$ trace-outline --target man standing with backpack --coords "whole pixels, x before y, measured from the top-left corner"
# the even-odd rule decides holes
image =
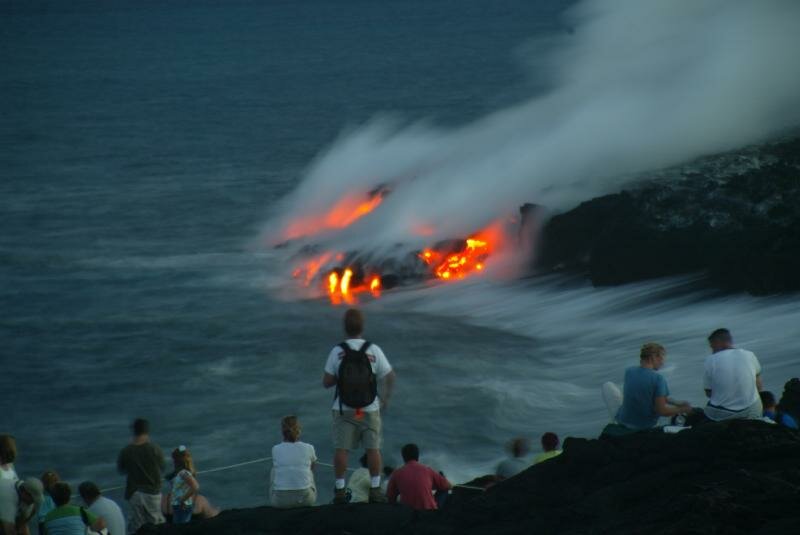
[[[385,410],[391,395],[395,378],[394,371],[380,348],[362,338],[364,322],[362,313],[355,309],[348,309],[344,316],[344,327],[348,339],[333,348],[328,357],[324,371],[323,384],[324,388],[337,387],[333,405],[333,422],[335,485],[334,504],[346,503],[345,475],[347,467],[349,451],[363,446],[366,450],[370,479],[369,503],[385,502],[386,498],[380,490],[381,456],[381,410]],[[378,384],[383,381],[383,396],[378,398]]]

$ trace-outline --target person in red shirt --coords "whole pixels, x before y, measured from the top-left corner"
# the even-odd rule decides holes
[[[437,504],[433,494],[433,490],[445,492],[451,489],[452,485],[447,479],[431,468],[418,462],[419,458],[419,447],[415,444],[408,444],[402,447],[401,453],[405,464],[393,472],[388,484],[387,495],[389,503],[396,503],[399,495],[400,502],[415,509],[437,509]]]

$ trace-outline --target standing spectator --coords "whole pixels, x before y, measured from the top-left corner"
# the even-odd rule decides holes
[[[316,501],[316,490],[313,471],[317,459],[314,446],[300,441],[301,427],[296,416],[285,416],[281,421],[281,430],[283,441],[272,448],[271,497],[271,502],[274,507],[283,508],[310,506],[314,505]]]
[[[41,479],[43,486],[43,500],[38,510],[37,515],[38,524],[40,533],[44,533],[43,529],[44,519],[49,512],[56,508],[55,502],[52,497],[52,492],[54,485],[60,481],[59,475],[53,471],[48,471],[42,474]]]
[[[706,416],[710,419],[716,421],[747,418],[761,418],[763,411],[759,393],[762,389],[761,368],[759,361],[752,352],[734,347],[732,335],[727,329],[721,328],[712,332],[708,339],[712,352],[705,360],[704,369],[704,389],[709,400],[704,410]]]
[[[380,488],[381,482],[381,412],[386,410],[393,388],[395,374],[383,351],[376,345],[363,339],[364,319],[360,310],[348,309],[344,316],[344,331],[349,338],[331,350],[324,369],[323,384],[324,388],[337,387],[333,405],[333,418],[335,489],[334,503],[347,503],[345,480],[349,451],[363,446],[366,450],[370,475],[369,501],[383,503],[386,499]],[[381,380],[384,385],[382,396],[378,398],[378,384]]]
[[[2,434],[0,437],[0,480],[10,480],[15,481],[19,479],[13,464],[17,455],[17,451],[16,442],[13,436],[6,434]]]
[[[173,524],[179,524],[188,523],[191,519],[195,505],[194,498],[198,495],[199,484],[196,478],[196,471],[191,454],[185,446],[181,445],[171,453],[174,466],[174,474],[172,478],[169,499]]]
[[[437,509],[437,503],[433,496],[432,490],[443,492],[450,490],[452,486],[448,480],[431,468],[418,462],[419,458],[419,447],[415,444],[407,444],[400,450],[405,464],[393,472],[388,484],[387,495],[389,503],[396,503],[398,496],[402,503],[416,509]]]
[[[500,463],[497,468],[496,473],[498,477],[503,479],[511,477],[521,472],[530,466],[529,462],[525,458],[529,451],[529,444],[527,440],[523,438],[515,438],[508,445],[508,449],[511,456]]]
[[[51,535],[85,535],[87,526],[94,531],[99,531],[105,528],[105,521],[91,512],[70,504],[71,488],[66,482],[56,482],[52,489],[52,495],[56,508],[46,515],[44,524],[46,534]]]
[[[133,436],[131,444],[122,449],[117,460],[117,466],[120,473],[127,475],[125,498],[129,501],[130,513],[128,531],[134,534],[144,523],[161,524],[165,521],[161,511],[161,490],[162,474],[165,464],[162,451],[157,444],[150,441],[149,430],[149,424],[147,420],[139,418],[134,421],[132,425]]]
[[[351,475],[348,484],[349,489],[351,490],[351,503],[366,503],[369,501],[370,479],[370,474],[368,468],[367,454],[366,453],[361,456],[359,460],[361,467],[355,470]]]
[[[121,508],[112,500],[103,496],[95,483],[89,481],[85,481],[80,484],[78,489],[81,497],[90,512],[104,520],[109,535],[126,535],[126,530],[124,517]]]
[[[29,535],[29,530],[27,524],[30,519],[34,517],[38,508],[41,504],[43,499],[43,487],[41,481],[35,478],[28,478],[23,481],[7,479],[0,479],[0,525],[5,535]]]
[[[666,349],[658,343],[647,343],[640,348],[640,364],[626,369],[625,374],[622,405],[618,411],[616,419],[618,423],[631,430],[642,430],[651,428],[657,425],[659,416],[673,416],[679,414],[685,414],[691,410],[691,406],[685,402],[675,402],[669,398],[669,390],[666,380],[657,371],[663,366],[666,356]]]
[[[561,454],[562,450],[558,449],[560,441],[558,436],[554,433],[550,432],[546,432],[541,436],[541,441],[543,452],[534,457],[533,464],[537,464]]]

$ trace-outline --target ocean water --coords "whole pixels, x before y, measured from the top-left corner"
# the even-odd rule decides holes
[[[546,89],[547,82],[522,65],[530,38],[571,31],[562,20],[563,2],[99,2],[6,2],[0,5],[0,84],[0,229],[0,431],[15,434],[19,445],[18,472],[27,477],[53,468],[73,484],[90,478],[106,489],[122,484],[114,464],[134,416],[150,418],[153,437],[166,451],[185,443],[202,471],[265,457],[279,438],[279,418],[297,413],[321,461],[330,462],[330,392],[321,387],[322,367],[330,347],[341,339],[341,309],[293,290],[293,282],[275,267],[281,255],[259,241],[274,204],[291,192],[315,158],[343,133],[380,113],[456,126]],[[489,276],[456,285],[420,284],[364,303],[368,338],[382,347],[399,374],[393,403],[385,416],[385,462],[398,465],[400,447],[411,440],[421,446],[423,460],[458,482],[492,471],[510,438],[554,431],[561,436],[596,436],[607,419],[598,385],[607,380],[620,381],[625,367],[636,363],[640,344],[655,339],[668,347],[666,374],[675,397],[702,403],[700,376],[707,332],[723,324],[762,359],[766,386],[779,395],[783,382],[800,371],[793,344],[800,324],[800,302],[796,295],[758,298],[705,291],[694,276],[597,289],[582,280],[559,277],[500,279]],[[221,507],[255,506],[266,503],[267,464],[261,463],[199,476],[204,494]],[[321,502],[331,499],[332,472],[322,465],[317,474]]]

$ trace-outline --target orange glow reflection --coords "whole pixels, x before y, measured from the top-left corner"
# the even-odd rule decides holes
[[[366,195],[360,194],[349,194],[342,197],[327,213],[295,220],[290,222],[283,233],[283,240],[289,240],[314,235],[325,231],[346,228],[378,207],[388,193],[388,189],[380,189]]]

